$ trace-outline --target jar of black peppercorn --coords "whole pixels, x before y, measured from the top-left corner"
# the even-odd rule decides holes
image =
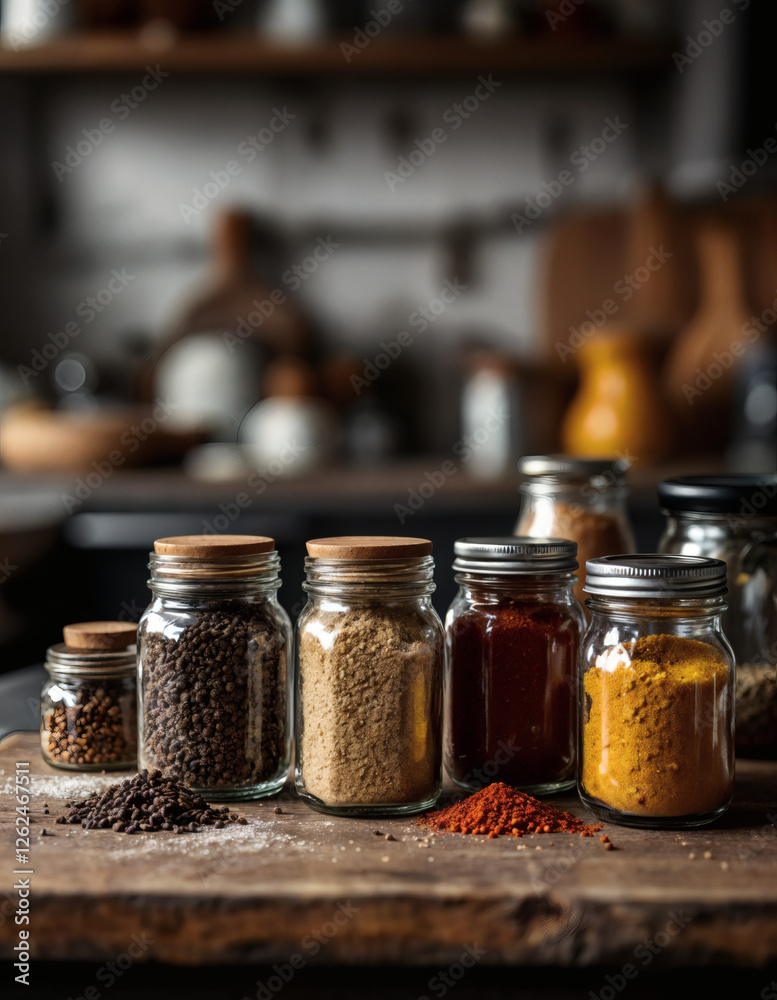
[[[576,543],[561,538],[500,537],[462,538],[455,543],[453,568],[460,588],[445,618],[445,765],[455,784],[473,792],[494,781],[503,781],[531,794],[548,794],[575,787],[576,772],[577,655],[585,628],[585,615],[573,592],[577,577]]]
[[[157,770],[213,800],[258,798],[278,792],[286,780],[290,764],[291,712],[290,683],[291,623],[277,599],[280,560],[273,539],[261,536],[224,535],[216,536],[182,536],[157,540],[150,558],[150,587],[154,598],[139,622],[138,639],[140,681],[139,766]]]
[[[130,768],[135,765],[137,754],[137,728],[136,627],[134,623],[97,621],[68,625],[63,630],[64,641],[48,648],[45,666],[50,675],[41,691],[41,749],[44,760],[55,767],[80,771],[98,771]]]

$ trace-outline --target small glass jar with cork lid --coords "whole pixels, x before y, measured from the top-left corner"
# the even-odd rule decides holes
[[[600,819],[638,827],[681,828],[705,825],[723,815],[732,800],[734,769],[734,706],[735,664],[732,649],[721,628],[721,614],[725,610],[726,566],[721,560],[687,556],[643,554],[588,560],[586,590],[592,619],[580,651],[580,732],[578,788],[582,800]]]
[[[137,758],[137,720],[136,625],[128,622],[94,621],[64,626],[63,641],[48,648],[45,665],[49,675],[41,693],[41,749],[44,760],[55,767],[78,771],[97,771],[133,768]]]
[[[277,600],[280,561],[273,539],[262,536],[226,535],[195,535],[158,539],[150,558],[152,600],[138,626],[138,652],[140,687],[139,766],[157,770],[212,800],[249,799],[274,794],[283,786],[289,772],[291,743],[290,657],[292,632],[288,616]]]
[[[379,536],[348,536],[308,541],[306,562],[308,602],[297,623],[297,732],[296,786],[302,800],[319,811],[340,815],[388,816],[419,812],[434,806],[442,787],[442,691],[443,627],[430,599],[434,589],[430,540]]]

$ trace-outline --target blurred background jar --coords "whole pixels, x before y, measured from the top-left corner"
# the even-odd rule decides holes
[[[737,753],[744,756],[777,757],[777,606],[775,592],[777,585],[777,475],[736,476],[687,476],[665,480],[659,484],[658,495],[667,523],[658,547],[662,553],[702,556],[720,559],[726,562],[729,588],[728,611],[723,615],[724,628],[731,642],[737,661]]]
[[[574,594],[582,603],[585,578],[583,570],[587,560],[601,556],[635,552],[635,542],[626,504],[628,493],[625,478],[629,463],[620,459],[598,458],[584,459],[566,455],[526,456],[519,460],[518,469],[525,478],[521,486],[521,508],[513,534],[520,536],[564,538],[577,542],[581,570]]]

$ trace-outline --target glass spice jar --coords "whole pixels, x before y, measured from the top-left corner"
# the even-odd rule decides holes
[[[580,458],[565,455],[525,456],[518,461],[518,469],[525,478],[520,488],[521,506],[514,532],[516,536],[565,538],[575,541],[581,570],[574,590],[579,602],[584,600],[585,567],[587,560],[606,555],[631,553],[635,551],[635,543],[627,508],[628,489],[625,480],[628,464],[627,460],[602,458]]]
[[[224,535],[159,538],[150,557],[152,602],[142,616],[138,629],[140,690],[139,747],[140,767],[158,770],[211,800],[247,799],[270,795],[282,788],[290,768],[291,712],[290,684],[291,624],[277,597],[280,561],[273,539],[260,536]]]
[[[302,800],[319,811],[340,815],[397,815],[423,811],[434,805],[441,791],[442,767],[441,730],[443,638],[442,624],[430,601],[434,588],[431,542],[423,539],[374,536],[350,536],[309,541],[306,561],[308,602],[297,623],[296,736],[296,787]]]
[[[41,693],[41,749],[44,760],[55,767],[79,771],[100,771],[132,768],[137,759],[137,716],[136,627],[134,623],[97,621],[68,625],[63,630],[64,641],[48,648],[45,665],[49,675]]]
[[[638,827],[679,828],[707,825],[723,814],[732,800],[734,768],[734,654],[721,628],[721,615],[725,608],[726,568],[723,561],[696,557],[644,554],[590,560],[587,565],[587,604],[592,616],[580,653],[580,730],[578,784],[581,799],[600,819]]]
[[[536,796],[573,788],[576,780],[577,654],[586,625],[584,613],[572,591],[576,578],[576,543],[560,539],[534,539],[507,537],[467,538],[456,541],[454,567],[459,590],[446,615],[445,704],[444,760],[449,775],[460,786],[472,792],[499,780]]]
[[[659,484],[658,495],[666,520],[666,527],[659,543],[661,553],[691,555],[722,559],[727,565],[729,593],[727,610],[723,616],[723,627],[733,647],[737,664],[736,695],[736,751],[738,755],[759,758],[777,758],[777,604],[774,599],[777,588],[777,475],[731,475],[727,476],[687,476],[665,480]]]

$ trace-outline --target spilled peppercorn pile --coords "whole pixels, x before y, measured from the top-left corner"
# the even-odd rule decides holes
[[[173,781],[164,779],[160,771],[143,770],[134,777],[111,786],[103,792],[96,792],[80,802],[67,802],[68,813],[56,819],[58,824],[79,824],[86,829],[109,829],[130,834],[140,832],[171,831],[177,833],[196,832],[203,826],[212,826],[219,829],[230,823],[246,824],[246,819],[229,811],[229,806],[213,809],[201,797]]]
[[[584,837],[589,837],[602,828],[602,824],[588,825],[570,813],[561,810],[499,782],[490,785],[460,802],[420,817],[416,822],[431,830],[457,832],[467,834],[482,834],[492,838],[506,834],[520,837],[525,833],[555,833],[559,832],[578,833]]]

